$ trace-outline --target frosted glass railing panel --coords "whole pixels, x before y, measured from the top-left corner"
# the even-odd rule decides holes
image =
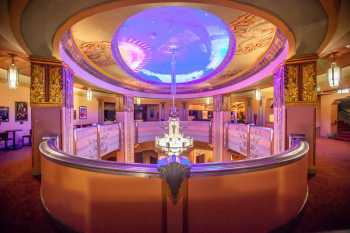
[[[228,148],[243,155],[248,156],[248,144],[249,136],[248,138],[249,132],[249,125],[245,124],[228,124],[228,135],[227,144]]]
[[[119,124],[109,124],[105,125],[99,125],[98,127],[99,141],[100,142],[99,151],[100,157],[108,154],[119,149],[120,149],[120,130]]]
[[[208,143],[211,141],[209,140],[210,134],[210,122],[208,121],[182,121],[181,123],[183,135],[193,137],[194,140]]]
[[[97,130],[97,126],[91,126],[93,127],[80,128],[74,129],[74,153],[80,157],[82,157],[92,159],[97,159],[99,158],[98,151],[98,142],[97,137],[98,139]]]
[[[227,147],[231,150],[237,152],[250,158],[254,158],[263,157],[267,156],[272,155],[273,141],[273,129],[266,127],[253,126],[246,124],[228,124],[228,129],[227,136],[228,134],[227,143]]]
[[[160,136],[164,134],[166,125],[167,125],[167,121],[154,121],[150,122],[136,122],[137,136],[137,142],[140,143],[146,142],[149,141],[154,141],[156,136]]]
[[[272,155],[273,141],[273,129],[265,127],[250,126],[249,151],[249,157],[254,158],[258,157],[262,157]]]
[[[166,130],[168,122],[166,121],[153,121],[151,122],[136,122],[137,134],[137,139],[138,143],[150,141],[154,141],[156,136],[160,136],[164,134]],[[209,143],[210,132],[209,128],[210,122],[204,121],[203,122],[199,121],[181,121],[181,124],[183,135],[192,137],[196,141],[206,142]]]

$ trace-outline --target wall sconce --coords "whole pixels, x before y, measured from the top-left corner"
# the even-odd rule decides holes
[[[262,97],[261,89],[259,88],[255,90],[255,97],[257,101],[260,101]]]
[[[135,99],[136,105],[140,105],[141,103],[141,98],[140,97],[136,97]]]
[[[268,119],[270,123],[273,123],[274,121],[274,114],[269,114],[269,115]]]
[[[212,97],[206,97],[206,104],[209,105],[212,103]]]
[[[93,97],[93,94],[91,88],[88,88],[86,94],[87,101],[91,101]]]
[[[14,62],[14,55],[11,55],[11,64],[9,66],[7,73],[8,85],[10,89],[14,89],[17,88],[18,82],[18,77],[19,75],[18,70]]]
[[[335,56],[333,53],[332,58],[332,62],[330,68],[328,70],[328,76],[329,86],[335,88],[333,87],[338,87],[339,85],[340,80],[341,76],[341,70],[339,66],[338,67],[335,61]]]

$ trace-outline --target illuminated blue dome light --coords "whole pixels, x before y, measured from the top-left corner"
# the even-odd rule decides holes
[[[228,27],[220,18],[206,11],[194,8],[169,6],[167,7],[160,7],[150,8],[140,12],[128,18],[114,34],[112,44],[112,50],[115,60],[131,75],[147,82],[156,83],[171,83],[171,64],[172,56],[171,51],[175,50],[176,64],[176,79],[177,83],[187,83],[205,79],[213,76],[226,65],[231,60],[235,46],[234,36]]]

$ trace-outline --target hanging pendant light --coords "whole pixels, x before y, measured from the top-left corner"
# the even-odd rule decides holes
[[[335,61],[335,56],[333,53],[332,58],[333,62],[332,60],[331,66],[328,70],[328,76],[329,86],[334,88],[339,86],[339,84],[341,76],[341,71],[339,65],[338,67]]]
[[[7,73],[8,85],[10,89],[14,89],[17,88],[18,83],[18,79],[19,73],[18,75],[18,70],[14,62],[14,55],[11,55],[11,64],[9,66]]]
[[[261,89],[259,88],[255,90],[255,97],[257,101],[260,101],[262,96]]]
[[[88,88],[86,93],[86,97],[88,101],[91,101],[93,97],[93,94],[91,88]]]

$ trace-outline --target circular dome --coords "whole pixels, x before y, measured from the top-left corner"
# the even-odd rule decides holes
[[[235,48],[234,37],[233,33],[221,19],[209,12],[195,8],[187,7],[165,6],[167,7],[156,7],[144,10],[128,18],[118,29],[113,36],[112,45],[112,50],[114,58],[121,67],[131,75],[146,82],[157,83],[171,83],[171,75],[173,71],[176,75],[176,83],[188,83],[206,79],[211,77],[224,67],[231,59]]]

